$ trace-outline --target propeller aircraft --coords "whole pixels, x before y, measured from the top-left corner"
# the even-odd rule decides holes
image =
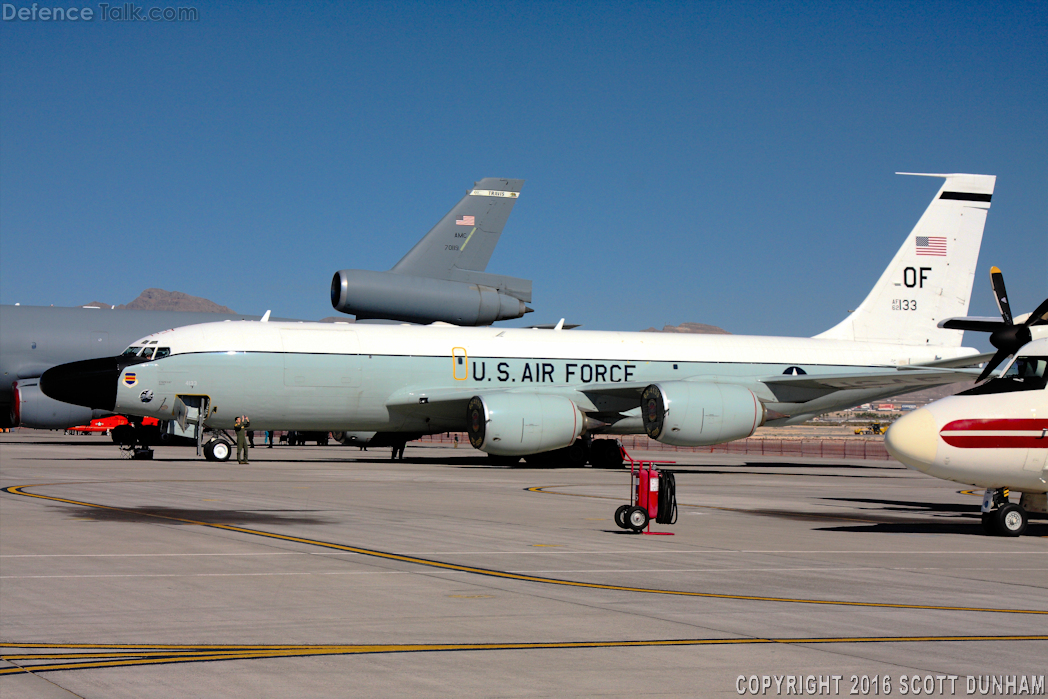
[[[889,428],[885,438],[886,448],[897,460],[917,470],[939,478],[986,488],[981,509],[983,525],[988,533],[1018,537],[1026,531],[1029,513],[1048,514],[1048,462],[1048,298],[1018,324],[1012,316],[1001,271],[995,266],[991,271],[991,283],[1003,320],[981,318],[950,318],[939,323],[940,327],[988,332],[997,351],[979,376],[980,381],[991,375],[992,370],[1013,356],[998,375],[959,394],[936,401],[899,419]],[[1009,502],[1010,489],[1022,492],[1019,504]]]

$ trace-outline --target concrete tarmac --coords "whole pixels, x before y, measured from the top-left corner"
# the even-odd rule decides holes
[[[676,460],[679,519],[675,525],[651,525],[674,536],[638,536],[616,528],[611,513],[628,498],[629,472],[589,469],[495,468],[469,447],[408,445],[405,462],[390,462],[389,451],[336,447],[254,448],[249,465],[209,463],[186,448],[157,448],[154,461],[127,461],[107,438],[24,431],[0,435],[0,682],[1,697],[430,697],[741,696],[768,678],[764,694],[876,695],[911,695],[966,696],[968,676],[1016,682],[1044,686],[1048,654],[1048,522],[1036,519],[1018,540],[985,536],[979,524],[980,496],[889,462],[804,460],[662,452],[651,457]]]

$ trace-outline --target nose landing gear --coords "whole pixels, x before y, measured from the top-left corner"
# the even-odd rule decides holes
[[[1021,536],[1026,531],[1028,519],[1025,509],[1019,505],[1009,502],[1009,491],[1005,488],[994,489],[989,488],[985,491],[982,507],[982,526],[987,533],[993,535],[1015,537]]]

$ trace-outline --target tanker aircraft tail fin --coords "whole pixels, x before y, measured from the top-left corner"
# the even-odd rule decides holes
[[[527,302],[531,300],[531,281],[483,273],[523,186],[524,179],[486,178],[475,183],[473,187],[390,271],[394,273],[477,284],[494,288]]]
[[[935,327],[941,319],[967,314],[985,222],[995,184],[995,175],[897,173],[945,178],[943,185],[874,287],[859,307],[838,325],[820,334],[816,338],[927,346],[960,347],[963,332]]]

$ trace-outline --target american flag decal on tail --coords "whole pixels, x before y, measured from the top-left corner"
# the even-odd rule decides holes
[[[939,236],[918,236],[916,239],[916,254],[927,256],[946,256],[947,252],[947,238]]]
[[[463,215],[460,219],[456,219],[455,224],[463,226],[475,226],[475,216],[470,215],[468,216]]]

